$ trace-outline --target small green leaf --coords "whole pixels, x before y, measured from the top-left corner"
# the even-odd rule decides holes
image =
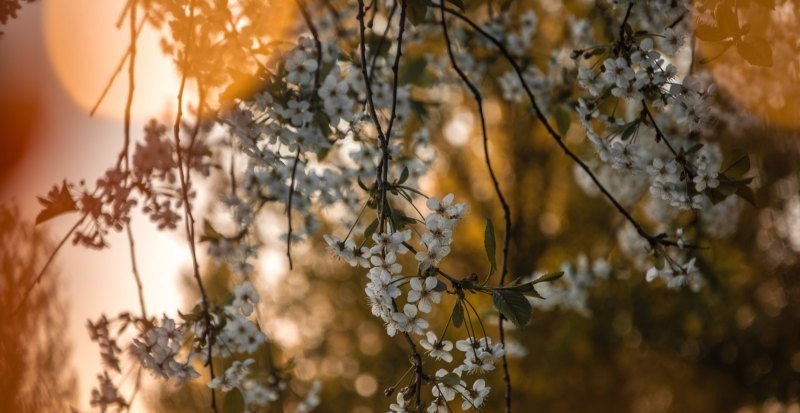
[[[441,292],[443,292],[447,290],[447,286],[441,281],[437,279],[437,284],[435,288],[434,287],[434,291]]]
[[[238,388],[234,388],[226,394],[223,405],[223,413],[243,413],[245,409],[245,402],[244,398],[242,394]]]
[[[453,324],[456,328],[460,327],[463,321],[463,308],[460,300],[458,300],[455,307],[454,307],[452,315],[452,320]]]
[[[451,372],[440,378],[441,382],[448,386],[453,388],[457,386],[461,383],[461,378],[456,374]]]
[[[737,195],[752,205],[752,206],[757,207],[756,199],[755,198],[755,194],[753,190],[745,184],[741,183],[737,183],[736,195]]]
[[[426,16],[429,5],[429,1],[425,0],[408,0],[406,4],[408,8],[408,18],[412,25],[417,25],[422,22],[423,22]]]
[[[521,292],[501,289],[493,291],[492,300],[495,308],[507,319],[520,329],[528,323],[532,311],[530,303]]]
[[[723,174],[730,178],[736,178],[740,177],[745,174],[749,171],[751,166],[749,157],[748,155],[744,155],[722,171]]]
[[[561,278],[564,274],[563,270],[558,272],[555,272],[546,274],[538,278],[534,281],[531,283],[534,284],[545,282],[551,282]]]
[[[379,223],[378,219],[376,218],[369,224],[365,230],[364,237],[366,239],[370,239],[371,237],[375,232]]]
[[[539,299],[545,299],[545,297],[540,294],[535,288],[530,289],[532,290],[526,291],[525,290],[524,295],[532,297]]]
[[[690,155],[695,153],[699,151],[704,145],[699,143],[694,145],[684,152],[684,155]]]
[[[491,219],[487,218],[486,223],[484,242],[485,249],[490,266],[489,275],[493,274],[497,267],[495,255],[496,255],[496,243],[494,229]]]
[[[364,182],[362,181],[360,176],[357,177],[357,182],[360,188],[367,192],[370,192],[370,190]]]
[[[404,167],[399,178],[397,182],[398,186],[403,184],[408,180],[410,172],[409,171],[408,167]]]
[[[212,225],[208,219],[204,219],[203,226],[203,234],[200,238],[200,242],[213,241],[218,240],[223,237]]]
[[[621,140],[624,141],[628,140],[636,131],[638,127],[638,121],[634,121],[627,124],[624,129],[621,136]]]
[[[544,297],[540,295],[534,286],[534,282],[528,282],[523,284],[517,285],[513,285],[501,288],[504,290],[519,292],[525,295],[541,299],[544,299]]]

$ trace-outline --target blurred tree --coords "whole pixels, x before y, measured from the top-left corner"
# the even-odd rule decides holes
[[[39,271],[45,264],[52,250],[52,244],[44,233],[35,229],[31,223],[21,221],[16,208],[3,203],[0,207],[0,373],[0,411],[25,413],[44,412],[66,412],[74,401],[76,379],[69,365],[69,341],[64,339],[66,333],[65,304],[56,270],[52,267],[24,304],[20,305],[21,292],[35,280]]]

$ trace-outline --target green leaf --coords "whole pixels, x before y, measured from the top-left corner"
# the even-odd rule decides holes
[[[728,195],[727,195],[716,189],[712,188],[707,188],[705,192],[704,192],[709,198],[714,205],[718,204],[726,199]]]
[[[447,290],[447,286],[441,281],[437,279],[437,284],[435,288],[434,287],[434,291],[441,292],[443,292]]]
[[[462,12],[465,11],[465,6],[462,0],[448,0],[446,1],[454,5],[462,11]]]
[[[453,324],[456,328],[459,328],[463,322],[463,316],[464,318],[463,309],[460,299],[459,299],[456,304],[456,305],[453,310],[452,317],[451,315]]]
[[[204,219],[203,226],[203,234],[200,238],[200,242],[213,241],[219,240],[223,237],[212,225],[208,219]]]
[[[409,21],[415,26],[424,21],[426,16],[429,4],[429,1],[425,0],[407,0],[408,16]]]
[[[519,292],[525,295],[530,296],[541,299],[544,299],[544,297],[540,295],[534,286],[535,282],[527,282],[527,283],[502,287],[503,290]]]
[[[622,142],[627,140],[634,134],[638,127],[638,121],[634,121],[629,123],[625,126],[625,127],[622,133],[621,138]]]
[[[530,303],[521,292],[510,290],[498,289],[493,292],[492,299],[494,307],[507,319],[519,328],[524,327],[530,319],[532,310]]]
[[[494,229],[491,219],[487,218],[486,223],[484,242],[485,249],[490,266],[489,275],[493,274],[497,267],[495,255],[496,255],[496,245]]]
[[[744,156],[738,159],[729,166],[721,172],[730,178],[738,178],[747,173],[750,169],[751,165],[750,160],[748,155],[744,155]]]
[[[755,194],[753,190],[745,184],[741,183],[737,183],[736,195],[737,195],[752,205],[752,206],[757,207],[756,199],[755,198]]]
[[[398,185],[401,185],[405,183],[409,177],[410,172],[409,171],[408,167],[404,167],[399,178],[397,182]]]
[[[545,297],[540,294],[535,288],[533,288],[529,290],[524,292],[523,294],[527,296],[533,297],[539,299],[545,299]]]
[[[753,65],[765,67],[773,67],[772,53],[772,49],[769,43],[763,38],[756,36],[747,36],[744,40],[737,44],[737,50],[742,57],[748,62]]]
[[[440,379],[442,383],[443,383],[449,387],[453,387],[459,386],[461,382],[461,378],[456,374],[451,372],[447,374]]]
[[[563,270],[558,272],[555,272],[546,274],[538,278],[534,281],[531,283],[534,284],[545,282],[551,282],[561,278],[564,274]]]
[[[369,224],[365,230],[364,237],[366,239],[370,239],[371,237],[375,232],[379,223],[378,219],[376,218]]]
[[[561,108],[556,109],[554,114],[558,131],[562,135],[566,135],[570,127],[571,122],[569,113]]]
[[[684,155],[690,155],[695,153],[699,151],[704,145],[699,143],[694,145],[684,152]]]
[[[223,405],[223,413],[243,413],[245,409],[245,402],[244,398],[242,394],[238,388],[234,388],[226,394]]]
[[[360,176],[357,177],[357,182],[360,188],[369,193],[370,191],[370,190],[364,182],[362,181]]]

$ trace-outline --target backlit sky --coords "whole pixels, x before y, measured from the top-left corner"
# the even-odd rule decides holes
[[[115,24],[125,0],[46,0],[23,6],[18,19],[10,21],[3,29],[5,35],[0,42],[0,108],[16,107],[0,116],[0,174],[0,200],[15,200],[25,219],[32,221],[40,208],[34,196],[46,194],[50,187],[65,179],[77,181],[83,178],[91,185],[112,163],[122,144],[122,117],[127,78],[123,71],[96,117],[89,117],[89,109],[98,97],[127,46],[127,28],[116,29]],[[55,268],[61,271],[62,295],[68,299],[69,340],[72,346],[72,362],[79,374],[79,410],[87,410],[90,391],[101,368],[97,346],[89,340],[85,325],[87,319],[96,319],[103,313],[114,315],[123,310],[137,310],[138,306],[126,237],[121,233],[110,236],[111,249],[99,251],[66,245],[57,258]],[[182,233],[160,233],[143,216],[135,215],[133,225],[139,262],[149,314],[174,313],[181,302],[178,273],[188,268],[189,256]],[[170,64],[158,51],[158,34],[151,31],[142,35],[136,76],[140,79],[133,107],[134,117],[133,134],[138,135],[148,117],[171,114],[169,105],[177,91],[177,77]],[[55,240],[64,235],[77,217],[63,216],[42,225]]]

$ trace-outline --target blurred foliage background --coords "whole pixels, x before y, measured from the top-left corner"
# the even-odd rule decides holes
[[[800,411],[796,403],[800,390],[800,259],[800,135],[794,128],[765,121],[750,122],[746,128],[732,128],[720,121],[714,133],[731,160],[747,152],[755,162],[758,207],[744,206],[735,235],[712,241],[700,254],[700,266],[711,282],[700,293],[676,292],[645,282],[643,273],[626,270],[624,260],[615,248],[615,234],[622,220],[603,198],[587,196],[573,181],[573,165],[550,141],[525,105],[503,103],[492,77],[501,75],[506,67],[497,63],[481,84],[487,98],[487,114],[492,155],[513,214],[510,261],[511,276],[528,276],[538,269],[556,270],[564,261],[574,262],[579,254],[611,261],[617,268],[609,279],[590,287],[589,316],[563,309],[545,312],[536,310],[530,327],[510,334],[528,353],[511,361],[515,410],[551,412],[671,412]],[[286,275],[268,274],[261,286],[266,298],[262,304],[266,329],[284,351],[274,356],[301,379],[323,378],[322,404],[317,412],[383,412],[390,401],[382,394],[405,373],[407,351],[402,341],[387,338],[379,322],[370,315],[363,292],[364,274],[332,260],[317,240],[298,248],[300,268]],[[439,153],[432,179],[423,182],[426,192],[443,194],[451,192],[470,205],[469,216],[456,232],[457,243],[445,271],[461,276],[484,271],[483,232],[486,217],[503,222],[482,157],[478,120],[472,99],[460,90],[447,90],[449,105],[421,120],[430,124]],[[609,9],[579,2],[543,8],[540,2],[516,1],[513,10],[535,9],[541,23],[535,48],[543,53],[562,42],[570,23],[563,10],[598,21]],[[188,412],[200,410],[209,396],[201,383],[179,391],[150,395],[149,404],[155,411]],[[492,395],[484,411],[499,411],[502,398],[501,373],[491,375]],[[226,288],[226,270],[210,266],[209,279],[220,292]],[[736,88],[721,89],[720,104],[737,106]],[[771,68],[744,67],[746,78],[768,78]],[[583,142],[582,129],[575,122],[567,137],[571,146]],[[495,335],[497,320],[489,316],[490,303],[482,302],[490,332]],[[269,225],[282,225],[281,211],[274,211]],[[443,326],[449,314],[440,310],[434,317]],[[719,74],[730,76],[730,60]],[[644,205],[634,212],[645,221]],[[440,43],[430,43],[430,51],[444,46]],[[724,84],[734,78],[714,79]],[[266,243],[280,252],[281,245]],[[466,2],[470,8],[481,2]]]

